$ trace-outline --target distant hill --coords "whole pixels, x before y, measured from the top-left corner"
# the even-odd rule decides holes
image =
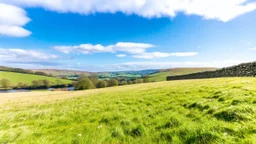
[[[0,79],[6,79],[10,80],[12,85],[16,85],[20,82],[27,84],[29,86],[33,85],[32,84],[32,81],[35,80],[42,80],[46,79],[50,81],[53,85],[56,84],[56,81],[59,80],[64,84],[70,84],[74,81],[64,79],[60,79],[52,77],[38,75],[30,74],[17,73],[13,72],[0,71]]]
[[[206,71],[212,71],[217,69],[215,68],[170,68],[172,69],[167,69],[161,70],[153,74],[149,75],[150,77],[150,81],[166,81],[166,77],[168,76],[172,76],[181,75],[194,73]]]
[[[42,72],[46,73],[50,75],[57,76],[71,76],[83,74],[88,76],[92,74],[92,72],[83,71],[73,70],[68,70],[52,69],[34,69],[31,71],[36,72]]]

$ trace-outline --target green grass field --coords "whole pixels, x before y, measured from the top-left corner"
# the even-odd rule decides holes
[[[162,81],[166,81],[166,77],[168,76],[172,76],[181,75],[193,73],[205,71],[216,70],[216,68],[172,68],[174,69],[163,70],[161,71],[150,75],[150,81],[155,81],[157,82]]]
[[[213,144],[222,143],[243,143],[252,144],[256,143],[256,78],[221,78],[219,79],[191,80],[175,81],[141,84],[99,89],[83,91],[65,92],[36,92],[18,93],[0,94],[0,143],[38,143],[42,144],[57,143],[84,143],[88,144],[113,143],[135,143],[133,144],[168,143],[180,144],[187,143]]]
[[[24,83],[28,85],[31,85],[33,80],[42,80],[46,79],[50,81],[54,84],[56,84],[56,82],[57,78],[50,77],[46,76],[34,75],[30,74],[26,74],[11,72],[0,71],[0,79],[6,79],[10,80],[12,85],[15,85],[19,83],[20,82]],[[60,80],[65,84],[69,84],[73,82],[71,80],[59,79]]]

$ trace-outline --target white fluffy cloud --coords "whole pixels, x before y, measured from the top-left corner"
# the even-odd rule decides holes
[[[2,62],[29,62],[42,61],[46,61],[56,59],[59,57],[57,56],[52,54],[48,54],[41,51],[32,50],[14,49],[6,49],[0,48],[0,58]]]
[[[118,57],[126,57],[126,54],[117,54],[119,55],[115,55]]]
[[[26,12],[22,9],[18,7],[11,5],[0,3],[0,35],[10,36],[15,37],[23,37],[27,36],[31,34],[31,32],[27,30],[22,27],[23,26],[29,22],[31,20],[26,16]]]
[[[193,56],[197,54],[196,52],[190,52],[176,53],[172,53],[152,52],[146,52],[147,49],[155,47],[154,45],[145,43],[141,43],[123,42],[119,42],[114,45],[103,46],[100,44],[95,45],[89,44],[84,44],[72,46],[54,46],[53,48],[56,50],[67,54],[72,52],[76,52],[80,53],[87,54],[98,52],[111,52],[113,53],[118,51],[123,52],[125,52],[132,55],[132,57],[137,58],[146,59],[163,58],[173,56]],[[124,57],[127,55],[123,54],[119,54],[121,55],[115,55],[118,57]]]
[[[67,54],[73,52],[79,52],[84,54],[88,54],[98,52],[112,52],[113,50],[112,46],[107,46],[105,47],[100,44],[95,45],[89,44],[80,44],[82,45],[68,46],[54,46],[53,48],[56,50]]]
[[[221,21],[226,22],[233,19],[238,16],[256,9],[256,3],[248,0],[124,0],[126,1],[120,0],[0,0],[0,2],[8,3],[25,7],[42,7],[49,10],[53,11],[62,12],[69,12],[83,14],[87,14],[99,12],[102,13],[110,13],[121,12],[127,14],[135,14],[144,17],[148,18],[157,17],[174,17],[180,12],[184,13],[188,15],[197,15],[202,17],[206,19],[216,19]]]

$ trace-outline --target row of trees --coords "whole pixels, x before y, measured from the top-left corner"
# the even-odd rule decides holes
[[[146,76],[142,78],[138,79],[131,79],[127,80],[126,78],[118,78],[107,80],[99,80],[98,76],[96,75],[87,76],[83,75],[80,75],[77,80],[77,81],[73,83],[73,85],[75,88],[75,90],[83,90],[88,89],[101,88],[117,86],[121,85],[134,84],[141,83],[145,83],[149,82],[149,76]]]
[[[32,81],[32,85],[27,85],[26,83],[20,82],[16,85],[12,85],[10,80],[6,79],[1,79],[0,82],[0,87],[4,89],[15,88],[21,89],[22,88],[48,88],[52,86],[68,86],[61,81],[62,80],[57,79],[54,84],[52,81],[51,83],[51,81],[46,79],[42,80],[34,80]]]

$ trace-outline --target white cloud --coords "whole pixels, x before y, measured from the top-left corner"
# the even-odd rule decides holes
[[[95,45],[89,44],[84,44],[72,46],[54,46],[53,48],[58,51],[68,54],[72,52],[77,52],[85,54],[88,54],[98,52],[111,52],[113,53],[119,51],[128,53],[132,55],[132,57],[137,58],[148,59],[159,58],[163,58],[173,56],[193,56],[197,54],[196,52],[192,52],[172,53],[152,52],[150,53],[145,51],[149,48],[151,48],[155,47],[154,45],[145,43],[141,43],[123,42],[119,42],[114,45],[103,46],[100,44]],[[119,57],[124,57],[127,55],[125,54],[122,54],[118,55],[115,56]]]
[[[8,3],[17,5],[25,7],[42,7],[52,11],[63,12],[67,13],[68,12],[83,14],[89,14],[98,12],[101,13],[110,13],[121,12],[127,14],[135,14],[146,18],[159,17],[174,17],[180,12],[184,13],[188,15],[197,15],[202,17],[205,19],[216,19],[221,21],[226,22],[235,18],[238,16],[254,10],[256,9],[256,3],[248,0],[124,0],[126,1],[120,0],[62,0],[4,0],[0,0],[0,2]]]
[[[80,44],[82,45],[66,46],[54,46],[53,48],[58,51],[68,54],[72,52],[79,52],[84,54],[88,54],[98,52],[113,52],[113,50],[112,46],[106,46],[106,47],[101,45],[101,44],[94,45],[90,44]]]
[[[140,58],[147,59],[162,58],[173,56],[193,56],[198,54],[196,52],[192,52],[176,53],[165,53],[157,52],[153,52],[151,53],[140,53],[142,54],[133,55],[134,58]]]
[[[67,54],[73,52],[79,52],[84,54],[88,54],[98,52],[114,52],[118,51],[127,52],[132,54],[143,53],[147,48],[151,48],[154,47],[154,46],[150,44],[140,43],[122,42],[119,42],[114,45],[102,46],[104,45],[99,44],[95,45],[89,44],[85,44],[70,46],[54,46],[53,48],[56,50]]]
[[[11,5],[0,3],[0,35],[2,35],[14,37],[23,37],[28,36],[32,33],[21,26],[23,26],[29,22],[30,20],[26,15],[26,11],[18,7]]]
[[[126,54],[117,54],[119,55],[115,55],[118,57],[126,57]]]
[[[53,60],[58,58],[58,56],[52,54],[48,54],[41,51],[30,50],[16,49],[6,49],[0,48],[0,58],[2,62],[29,62],[44,61]]]
[[[133,54],[143,53],[147,50],[145,49],[151,48],[155,47],[153,46],[155,45],[143,43],[139,43],[125,42],[118,42],[118,43],[112,46],[115,51],[120,51],[127,52]]]
[[[255,48],[250,48],[247,50],[256,50],[256,46]]]

